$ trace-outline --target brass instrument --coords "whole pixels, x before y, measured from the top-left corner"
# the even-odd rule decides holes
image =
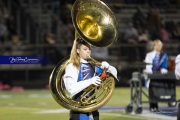
[[[117,37],[117,24],[115,16],[111,10],[106,4],[99,0],[76,0],[71,11],[73,24],[76,29],[76,35],[75,37],[81,36],[87,42],[97,47],[106,47],[110,45],[116,41]],[[115,83],[114,79],[115,80],[116,78],[110,73],[106,73],[107,75],[106,77],[101,79],[102,81],[101,85],[97,87],[98,86],[91,85],[85,89],[83,91],[80,101],[76,101],[71,98],[65,88],[64,83],[62,78],[64,74],[65,70],[66,65],[67,66],[69,58],[65,58],[65,59],[59,62],[53,70],[50,76],[49,84],[52,95],[58,104],[59,104],[65,108],[68,109],[75,111],[84,112],[90,112],[98,109],[107,103],[111,97],[114,89]],[[98,65],[96,61],[93,59],[91,59],[92,64],[94,64]]]

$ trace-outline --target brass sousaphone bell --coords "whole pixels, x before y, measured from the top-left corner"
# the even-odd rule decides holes
[[[72,17],[73,24],[76,30],[75,36],[76,38],[79,36],[83,38],[87,42],[92,45],[98,47],[106,47],[110,45],[116,41],[117,37],[117,24],[116,19],[114,14],[108,6],[103,2],[99,0],[76,0],[74,4],[73,5],[71,13]],[[107,103],[111,97],[114,89],[115,83],[114,79],[115,80],[116,78],[110,73],[106,73],[107,77],[103,79],[101,85],[97,87],[97,86],[92,85],[83,90],[80,101],[76,101],[71,98],[66,90],[64,86],[63,77],[65,70],[66,65],[67,66],[68,62],[68,58],[65,59],[59,62],[53,70],[50,77],[49,83],[52,96],[53,96],[57,103],[64,107],[64,108],[69,109],[74,111],[85,112],[90,112],[98,109]],[[99,65],[98,61],[95,65]]]

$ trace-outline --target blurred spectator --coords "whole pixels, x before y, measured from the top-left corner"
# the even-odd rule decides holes
[[[0,40],[3,44],[8,38],[8,30],[3,17],[4,16],[0,15]]]
[[[58,27],[59,23],[58,25],[59,17],[56,15],[52,15],[52,19],[51,23],[52,27],[51,25],[51,30],[53,34],[59,34],[57,32],[59,25]]]
[[[171,34],[171,35],[173,39],[173,33],[175,26],[175,22],[173,21],[167,21],[165,22],[164,23],[165,27],[167,31]]]
[[[127,27],[124,31],[123,36],[124,34],[124,38],[123,38],[125,42],[129,44],[129,46],[125,48],[125,50],[122,54],[128,55],[129,61],[129,62],[133,62],[133,61],[137,60],[137,50],[135,46],[136,44],[137,46],[138,40],[137,42],[138,38],[138,35],[139,37],[137,29],[134,27],[132,23],[129,23]]]
[[[170,37],[171,35],[170,34],[166,29],[162,23],[158,32],[159,38],[164,42],[170,42]]]
[[[61,0],[52,0],[51,3],[51,8],[54,14],[60,15],[60,10]]]
[[[1,5],[0,3],[0,15],[4,17],[3,18],[5,21],[9,16],[9,12],[7,7],[3,4]]]
[[[144,60],[147,50],[146,51],[146,46],[149,40],[149,34],[147,30],[148,29],[139,28],[138,31],[139,36],[138,37],[138,42],[140,46],[138,48],[139,52],[138,50],[139,54],[139,60],[142,61]]]
[[[148,30],[150,34],[150,38],[151,40],[156,39],[158,38],[157,31],[159,29],[161,22],[160,14],[158,10],[159,9],[153,9],[153,8],[149,10],[147,14],[147,24]]]
[[[147,43],[149,40],[149,33],[147,29],[140,28],[139,30],[138,28],[138,35],[139,33],[138,38],[138,42],[141,43]]]
[[[44,36],[45,44],[48,46],[45,46],[45,50],[44,53],[45,51],[45,56],[49,58],[48,59],[50,63],[51,64],[55,64],[56,65],[60,60],[64,58],[63,54],[59,51],[58,50],[56,46],[57,43],[55,39],[54,38],[53,34],[51,32],[47,32],[47,34],[46,32]]]
[[[149,52],[153,50],[153,41],[148,41],[146,45],[146,52]]]
[[[134,27],[132,23],[129,23],[127,27],[124,31],[124,40],[128,43],[136,44],[137,42],[138,36],[138,32],[136,28]]]
[[[59,43],[63,43],[67,45],[67,49],[65,54],[68,55],[70,54],[71,49],[73,42],[73,41],[75,37],[75,31],[74,27],[72,23],[67,23],[69,24],[63,24],[62,27],[63,30],[58,34],[62,35],[60,37],[62,38],[60,39],[64,41],[58,41]]]
[[[67,44],[70,45],[68,44],[72,45],[73,43],[72,39],[73,41],[75,36],[74,33],[75,35],[75,30],[73,24],[71,23],[67,23],[69,24],[64,24],[61,26],[63,30],[62,30],[60,34],[63,35],[61,37],[63,41],[64,39],[63,43]]]
[[[147,27],[147,23],[145,14],[143,12],[141,7],[139,7],[135,10],[137,11],[134,13],[132,18],[134,27],[137,28],[146,28]]]
[[[63,4],[61,9],[61,13],[60,17],[62,17],[60,19],[62,20],[64,24],[72,23],[71,14],[72,4],[68,3],[64,3],[66,4]]]
[[[9,16],[6,23],[8,31],[9,31],[9,36],[11,41],[13,38],[13,37],[17,37],[18,36],[16,26],[14,19],[15,18],[11,15],[12,16]]]
[[[174,39],[180,40],[180,21],[179,23],[175,23],[174,28],[172,31],[173,36],[173,40]]]

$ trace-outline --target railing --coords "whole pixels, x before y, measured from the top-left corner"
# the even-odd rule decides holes
[[[107,48],[107,54],[106,55],[108,56],[105,56],[101,59],[102,58],[98,58],[98,54],[103,54],[101,53],[106,51],[101,51],[102,48],[97,48],[100,50],[95,51],[94,52],[92,48],[92,55],[93,57],[94,55],[95,59],[101,60],[103,59],[115,65],[117,65],[121,62],[125,61],[126,62],[132,62],[130,63],[139,62],[143,62],[143,60],[139,58],[141,53],[140,53],[141,51],[144,56],[140,56],[145,58],[146,51],[147,49],[147,45],[143,44],[138,44],[136,45],[121,43],[118,42]],[[47,53],[49,49],[52,50],[56,50],[61,53],[62,57],[65,57],[69,55],[70,54],[70,50],[72,46],[67,44],[59,44],[51,45],[43,44],[37,43],[39,44],[31,44],[21,45],[17,46],[17,47],[18,49],[13,49],[13,48],[14,47],[16,47],[16,46],[8,46],[8,47],[12,47],[11,51],[5,51],[6,47],[1,44],[0,51],[4,51],[0,53],[2,54],[0,55],[23,55],[27,56],[32,55],[36,56],[37,55],[41,55],[45,56],[49,54]],[[169,44],[164,44],[165,50],[165,51],[169,57],[178,55],[179,53],[178,49],[180,46],[178,43],[167,43]],[[129,57],[132,57],[129,55],[133,55],[131,54],[134,53],[136,54],[135,58],[133,58],[133,61],[129,61]],[[18,53],[15,51],[20,51],[20,53],[19,54],[15,54]],[[93,54],[95,54],[96,51],[97,56]],[[133,50],[135,51],[130,51]],[[130,54],[127,53],[132,53]]]
[[[59,51],[62,52],[63,57],[64,57],[68,56],[70,52],[69,50],[72,46],[71,45],[63,44],[56,44],[52,46],[52,45],[43,44],[44,28],[37,25],[31,17],[24,9],[20,8],[13,2],[9,0],[8,5],[9,9],[16,15],[17,27],[18,34],[22,35],[22,41],[25,41],[22,45],[18,46],[18,47],[21,52],[21,54],[17,54],[20,55],[42,55],[46,56],[45,49],[48,48],[55,48]],[[136,45],[121,43],[119,39],[116,43],[108,48],[108,55],[103,58],[104,59],[98,58],[96,55],[95,59],[100,60],[105,60],[117,68],[119,72],[120,72],[125,69],[136,69],[140,70],[144,68],[143,60],[139,58],[140,54],[138,49],[142,47],[145,48],[144,51],[141,50],[145,55],[146,51],[145,51],[147,46],[143,44],[138,44]],[[39,70],[40,71],[45,70],[50,71],[54,68],[55,64],[49,64],[47,65],[0,65],[0,72],[13,71],[24,71],[25,77],[25,81],[29,81],[30,79],[30,72],[33,71]],[[167,52],[168,56],[175,56],[180,53],[178,51],[179,43],[168,43],[163,45],[165,45],[165,51]],[[1,55],[17,55],[15,52],[16,50],[12,49],[11,51],[6,51],[4,50],[7,46],[3,46],[1,43],[0,47],[0,51]],[[127,52],[131,53],[136,52],[136,58],[133,58],[133,61],[129,62],[129,57],[131,57],[131,55],[127,53]],[[17,46],[8,46],[10,47],[12,48]],[[132,51],[128,48],[132,48],[133,50]],[[123,77],[123,74],[119,76]]]

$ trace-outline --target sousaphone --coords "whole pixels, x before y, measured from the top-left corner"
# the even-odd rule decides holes
[[[75,33],[75,38],[79,37],[80,36],[90,44],[97,47],[107,47],[109,46],[116,41],[117,37],[117,23],[116,18],[114,14],[108,6],[103,2],[99,0],[76,0],[74,4],[73,5],[71,13],[73,24],[75,28],[76,32]],[[104,78],[102,78],[102,82],[100,86],[96,86],[92,85],[83,90],[80,101],[76,101],[72,99],[67,91],[66,91],[63,80],[63,76],[65,71],[65,67],[67,66],[69,58],[65,58],[65,59],[61,61],[56,65],[51,74],[49,82],[50,88],[52,95],[58,104],[59,104],[65,108],[68,109],[75,111],[84,112],[90,112],[98,109],[105,105],[108,102],[112,95],[114,89],[115,83],[115,79],[116,79],[112,74],[107,72],[107,76]],[[99,66],[101,65],[97,62],[92,62],[95,64]]]

